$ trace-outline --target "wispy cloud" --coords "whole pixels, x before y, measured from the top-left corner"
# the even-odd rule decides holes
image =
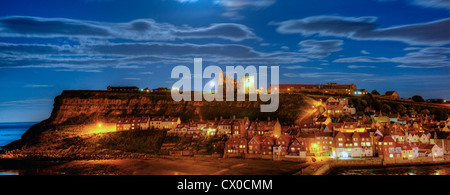
[[[313,69],[320,70],[324,68],[312,67],[308,67],[297,65],[293,65],[289,66],[285,66],[284,68],[292,70],[297,69]]]
[[[139,74],[149,75],[153,74],[153,72],[140,72]]]
[[[371,53],[365,50],[363,50],[359,51],[363,54],[367,54],[366,55]]]
[[[29,99],[27,100],[18,100],[10,101],[0,102],[0,107],[15,106],[30,106],[45,105],[50,103],[54,100],[50,99]]]
[[[283,47],[279,47],[284,50],[289,50],[289,47],[287,46],[281,46]]]
[[[298,51],[308,57],[313,58],[323,58],[328,57],[331,53],[336,52],[342,50],[341,46],[343,45],[343,41],[341,40],[318,40],[310,39],[308,40],[300,41],[299,46],[302,48]]]
[[[268,7],[276,3],[276,0],[215,0],[214,2],[218,5],[224,6],[226,11],[222,14],[223,17],[227,17],[233,19],[241,19],[245,18],[242,14],[238,13],[243,9],[252,8],[259,9]]]
[[[448,0],[410,0],[412,4],[424,7],[433,8],[446,9],[450,9],[450,1]]]
[[[53,85],[49,85],[35,84],[28,84],[23,87],[28,88],[49,88],[53,87]]]
[[[376,66],[372,66],[358,65],[349,65],[346,67],[353,69],[359,69],[364,68],[362,69],[367,68],[376,68]]]
[[[340,63],[348,63],[365,62],[389,62],[391,61],[387,58],[383,57],[379,57],[361,56],[358,56],[354,57],[340,58],[333,61],[333,62]]]
[[[325,16],[313,16],[301,19],[291,20],[280,22],[272,22],[268,24],[277,26],[277,32],[284,34],[300,34],[304,36],[313,36],[311,35],[325,36],[344,37],[356,40],[373,40],[396,41],[404,42],[413,45],[444,45],[450,43],[450,18],[441,19],[424,23],[419,23],[395,26],[386,28],[379,28],[375,22],[378,18],[373,16],[357,17],[331,16],[323,15]]]
[[[123,65],[119,64],[119,65],[114,66],[114,68],[121,69],[138,69],[143,68],[142,66],[138,65]]]
[[[115,43],[101,42],[103,43],[88,44],[72,46],[61,46],[41,44],[0,44],[0,60],[2,65],[0,68],[50,68],[62,71],[99,72],[104,68],[125,68],[132,69],[139,68],[158,63],[170,64],[179,63],[191,63],[193,57],[204,56],[209,57],[204,61],[220,64],[229,63],[238,64],[246,63],[259,64],[290,64],[304,62],[309,60],[298,52],[282,52],[278,51],[266,53],[257,51],[250,47],[238,44],[179,44],[155,42],[148,42],[144,43],[136,42]],[[60,51],[64,55],[58,54]]]
[[[198,1],[199,0],[175,0],[181,3],[194,3]]]
[[[141,78],[122,78],[125,80],[141,80]]]
[[[336,72],[320,72],[318,73],[301,73],[297,74],[293,73],[289,73],[283,74],[284,76],[291,77],[311,78],[326,78],[330,79],[335,78],[349,78],[358,77],[356,78],[370,77],[374,76],[374,74],[360,73],[356,73]]]
[[[444,47],[428,47],[418,50],[420,51],[414,51],[406,54],[406,56],[389,58],[383,57],[358,56],[356,57],[342,58],[334,60],[334,62],[339,63],[351,63],[362,62],[377,63],[384,62],[401,64],[396,66],[402,68],[433,68],[450,67],[450,48]]]
[[[450,9],[450,1],[448,0],[407,0],[408,3],[412,5],[418,6],[426,8],[443,9]],[[377,1],[381,2],[385,2],[400,1],[398,0],[378,0]]]
[[[201,27],[195,28],[186,26],[180,27],[165,23],[159,23],[151,19],[139,19],[131,21],[127,23],[111,23],[91,21],[78,20],[62,18],[48,18],[24,16],[14,16],[10,17],[4,17],[0,18],[0,37],[66,37],[83,39],[88,38],[119,39],[138,40],[153,40],[157,41],[183,39],[195,39],[216,38],[234,41],[241,41],[247,39],[260,39],[246,26],[241,24],[231,23],[223,23],[213,24],[207,27]]]

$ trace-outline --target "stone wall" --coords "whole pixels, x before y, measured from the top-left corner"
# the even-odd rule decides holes
[[[391,166],[395,166],[412,165],[410,166],[419,165],[442,164],[450,163],[450,156],[445,156],[444,158],[435,160],[431,157],[419,157],[412,160],[393,159],[371,158],[360,159],[338,160],[329,160],[325,163],[319,167],[314,168],[312,172],[311,171],[305,174],[316,175],[323,175],[328,173],[331,168],[336,167],[372,167]]]
[[[235,154],[233,153],[231,154],[225,154],[224,153],[223,158],[244,158],[245,156],[245,154],[243,153],[235,153]]]
[[[299,156],[289,156],[288,155],[280,157],[280,160],[286,161],[299,162],[306,162],[306,158],[303,158]]]
[[[269,155],[257,154],[246,154],[244,158],[249,159],[260,159],[273,160],[273,155]]]
[[[414,165],[431,164],[446,163],[450,162],[450,159],[445,160],[444,158],[435,158],[434,161],[432,157],[417,157],[415,158],[410,160],[396,159],[384,159],[383,161],[383,165],[387,166],[392,165]]]
[[[382,166],[383,161],[382,160],[381,158],[364,158],[366,159],[356,160],[330,160],[332,164],[332,166],[337,167],[356,167],[375,166]]]

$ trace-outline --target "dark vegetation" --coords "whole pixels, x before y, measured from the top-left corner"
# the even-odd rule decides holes
[[[411,97],[412,100],[416,102],[425,102],[425,100],[423,99],[424,98],[418,95],[415,95]]]
[[[260,112],[260,104],[269,104],[269,102],[264,102],[258,101],[257,106],[231,107],[232,106],[225,107],[219,104],[215,105],[211,104],[201,107],[200,109],[203,119],[208,120],[214,120],[215,118],[219,119],[220,117],[227,118],[232,118],[234,115],[237,118],[242,118],[247,117],[251,120],[267,120],[269,116],[272,121],[278,119],[282,125],[289,125],[293,123],[302,113],[308,105],[303,95],[295,94],[280,94],[279,107],[276,112]],[[247,100],[243,104],[249,104],[253,103]]]
[[[383,115],[396,114],[400,114],[401,116],[412,115],[419,115],[417,114],[432,116],[436,118],[434,119],[438,121],[441,120],[446,120],[450,115],[450,110],[442,107],[435,107],[424,104],[423,105],[410,103],[406,102],[396,101],[389,101],[381,99],[375,98],[371,94],[360,97],[349,97],[349,104],[355,107],[358,115],[366,114],[364,115],[370,115],[370,113],[364,113],[365,108],[369,106],[374,110],[381,111]]]
[[[150,154],[154,154],[158,152],[163,142],[166,135],[166,131],[154,131],[148,130],[150,131],[125,131],[107,134],[105,137],[99,139],[98,143],[102,149],[103,148],[113,150],[120,150],[125,152],[146,153]]]

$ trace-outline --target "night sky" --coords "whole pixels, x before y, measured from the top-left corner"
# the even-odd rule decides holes
[[[105,90],[107,86],[136,86],[143,88],[170,87],[177,80],[169,78],[172,68],[179,65],[193,66],[193,57],[203,57],[203,66],[216,65],[223,67],[227,65],[280,65],[280,84],[315,84],[333,82],[344,84],[354,83],[361,89],[384,91],[396,90],[403,99],[418,94],[426,98],[441,98],[450,99],[450,37],[449,0],[260,0],[40,0],[1,0],[0,7],[0,122],[40,121],[50,116],[54,98],[64,90]]]

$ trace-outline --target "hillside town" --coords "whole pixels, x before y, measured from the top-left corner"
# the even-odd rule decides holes
[[[326,99],[314,99],[309,109],[304,111],[305,115],[294,121],[289,125],[281,125],[278,118],[270,118],[250,120],[248,117],[240,118],[233,116],[229,118],[220,117],[213,120],[197,120],[168,116],[126,116],[118,119],[116,125],[116,131],[139,130],[158,130],[167,131],[167,136],[198,138],[207,139],[220,138],[218,144],[223,144],[223,157],[234,157],[268,159],[278,160],[283,159],[304,159],[308,157],[325,157],[333,159],[378,158],[389,160],[410,160],[426,158],[436,161],[444,160],[444,155],[450,154],[450,118],[438,121],[431,115],[420,113],[407,114],[393,113],[384,113],[380,110],[373,109],[369,106],[362,110],[358,110],[349,101],[348,95],[359,96],[367,95],[368,91],[364,89],[358,90],[354,84],[350,85],[327,84],[325,85],[279,85],[279,93],[312,92],[325,92],[331,95]],[[399,95],[394,91],[389,91],[378,97],[398,101]],[[137,87],[132,90],[139,90]]]

